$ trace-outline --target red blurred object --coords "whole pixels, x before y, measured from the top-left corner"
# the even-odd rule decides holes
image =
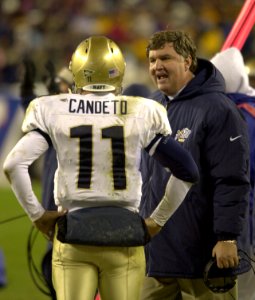
[[[95,299],[96,300],[100,300],[100,295],[98,293]]]
[[[235,47],[241,50],[255,22],[255,0],[246,0],[233,26],[221,50],[222,51],[226,49],[231,47]]]

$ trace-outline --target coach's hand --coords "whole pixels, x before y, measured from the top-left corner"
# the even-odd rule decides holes
[[[46,238],[52,241],[54,236],[55,226],[57,219],[62,216],[66,214],[66,212],[49,211],[45,211],[45,213],[39,219],[34,222],[34,224],[43,234]]]
[[[152,237],[159,233],[159,231],[160,231],[162,227],[156,223],[151,217],[145,219],[145,223],[150,236]]]
[[[217,267],[222,269],[223,268],[232,268],[237,267],[239,263],[239,259],[237,245],[236,241],[232,240],[227,240],[225,241],[218,241],[214,247],[212,253],[212,257],[215,257],[217,261]]]

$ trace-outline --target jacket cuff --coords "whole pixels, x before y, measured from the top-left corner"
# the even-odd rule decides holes
[[[222,233],[217,235],[217,240],[220,241],[232,240],[236,240],[237,239],[237,235],[236,234],[228,233]]]

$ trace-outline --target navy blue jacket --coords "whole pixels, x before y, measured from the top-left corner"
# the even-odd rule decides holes
[[[184,201],[163,228],[160,233],[153,238],[146,248],[147,270],[149,276],[162,277],[202,278],[205,265],[211,257],[213,248],[219,239],[233,239],[242,234],[247,234],[248,206],[249,182],[249,147],[246,122],[234,103],[224,94],[225,85],[223,77],[209,61],[199,59],[197,72],[194,77],[180,93],[170,104],[168,98],[160,92],[154,93],[153,98],[167,107],[173,137],[187,149],[191,152],[199,168],[200,174],[200,181],[191,188]],[[163,196],[169,175],[158,163],[143,152],[142,156],[141,169],[143,179],[142,198],[140,210],[143,217],[148,217]],[[250,267],[242,261],[241,265],[237,272],[247,271]],[[239,245],[243,248],[248,245]]]
[[[253,254],[255,250],[255,97],[254,97],[239,93],[231,93],[227,96],[239,107],[243,114],[246,120],[248,127],[249,136],[250,150],[250,183],[249,206],[249,220],[250,224],[249,228],[250,232],[250,243],[252,246]]]

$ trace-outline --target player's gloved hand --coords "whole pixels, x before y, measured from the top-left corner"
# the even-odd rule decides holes
[[[47,73],[45,80],[46,84],[49,94],[55,94],[59,93],[59,88],[55,80],[56,78],[55,66],[54,65],[52,62],[53,61],[48,60],[45,65],[45,67],[47,71],[48,75]]]
[[[62,212],[54,211],[45,211],[45,212],[38,220],[34,221],[34,225],[44,234],[46,238],[52,241],[54,236],[55,226],[57,219],[67,213],[66,211]]]
[[[23,78],[21,82],[21,97],[25,97],[33,95],[34,84],[36,73],[36,69],[35,65],[32,60],[28,58],[24,58],[23,61],[23,65],[24,73]]]
[[[151,237],[156,236],[154,235],[158,234],[162,227],[156,223],[153,219],[149,217],[144,220],[149,234]]]

